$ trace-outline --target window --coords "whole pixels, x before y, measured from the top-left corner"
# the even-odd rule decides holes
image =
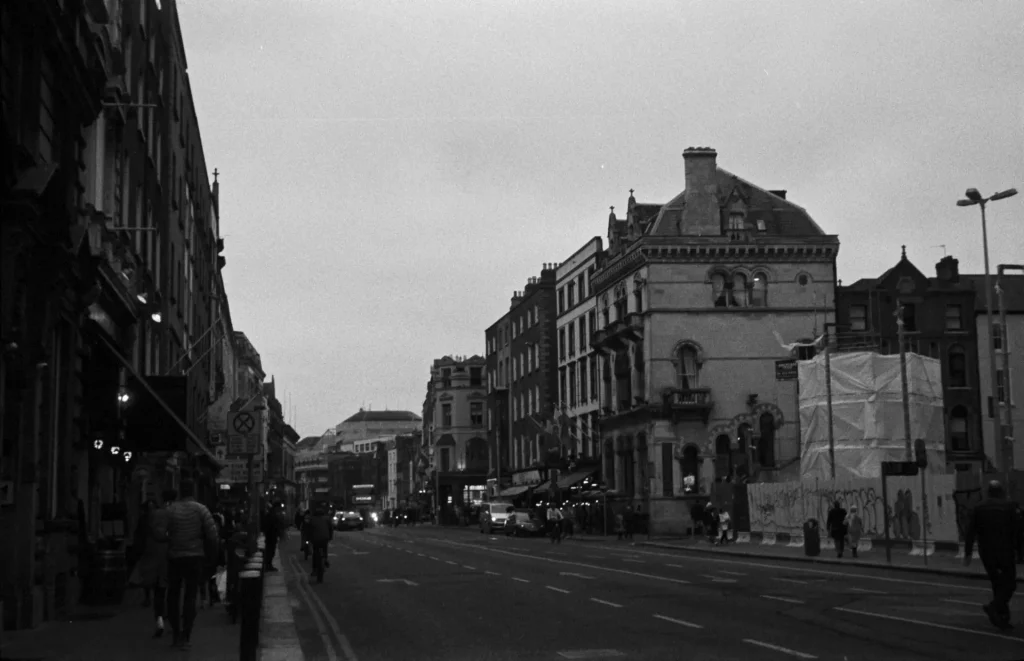
[[[902,303],[902,309],[903,307],[902,317],[904,324],[904,331],[909,332],[917,332],[916,317],[916,305],[912,303]]]
[[[567,307],[570,308],[574,307],[575,303],[576,295],[576,286],[575,282],[570,282],[567,287]]]
[[[482,367],[470,367],[470,386],[482,386]]]
[[[867,331],[867,305],[850,305],[850,330],[859,332]]]
[[[576,363],[571,363],[568,368],[568,398],[563,397],[561,401],[563,403],[568,402],[569,406],[575,407],[577,403],[576,374]]]
[[[643,294],[642,287],[637,286],[634,291],[635,312],[639,313],[643,312]]]
[[[726,284],[725,275],[721,273],[714,273],[711,278],[714,307],[726,307]]]
[[[684,448],[681,468],[683,477],[683,489],[684,493],[689,494],[697,493],[699,489],[699,465],[700,467],[699,453],[697,447],[693,445],[688,445]]]
[[[598,397],[597,378],[598,373],[597,362],[597,355],[592,355],[589,357],[590,367],[589,371],[590,375],[590,388],[591,398],[595,401]]]
[[[732,474],[732,455],[729,436],[724,433],[716,437],[715,446],[715,472],[717,480],[724,480]]]
[[[564,327],[561,329],[559,329],[559,361],[564,361],[566,356],[566,330]]]
[[[760,437],[757,447],[758,460],[761,466],[768,467],[774,467],[775,463],[774,446],[775,423],[773,415],[769,413],[763,413],[759,419],[759,425]]]
[[[443,447],[440,451],[440,472],[447,472],[451,470],[451,448],[447,447]]]
[[[968,431],[968,414],[967,409],[963,406],[956,406],[951,410],[949,427],[950,431],[950,440],[952,451],[969,451],[970,447]]]
[[[471,424],[474,426],[483,426],[483,402],[470,402],[470,410]]]
[[[587,316],[588,318],[588,327],[591,334],[597,330],[597,323],[596,310],[590,310]],[[589,345],[589,336],[588,338],[588,347]]]
[[[946,330],[950,330],[957,331],[962,330],[962,314],[960,305],[950,304],[946,306],[945,321],[945,326]]]
[[[1001,403],[1006,403],[1005,378],[1005,374],[1003,369],[996,369],[996,400]]]
[[[559,401],[565,401],[568,395],[568,373],[567,368],[564,367],[559,370]]]
[[[747,279],[745,275],[741,273],[734,273],[732,281],[732,289],[730,299],[730,307],[745,307],[749,304],[748,300]]]
[[[587,350],[588,339],[587,341],[587,319],[584,315],[579,318],[580,331],[579,334],[579,350],[581,354],[585,353]]]
[[[624,319],[628,311],[627,308],[627,299],[624,295],[623,297],[616,300],[614,306],[615,304],[616,321],[620,321]]]
[[[815,356],[817,351],[813,338],[806,338],[799,340],[799,346],[796,348],[797,360],[812,360]]]
[[[673,445],[669,443],[664,443],[661,445],[662,453],[661,461],[662,475],[662,495],[665,497],[670,497],[674,495],[674,468]]]
[[[559,289],[558,294],[558,302],[557,300],[558,308],[558,313],[560,314],[564,312],[565,308],[565,293],[564,289]]]
[[[679,383],[679,387],[684,390],[695,389],[699,387],[699,370],[698,355],[696,350],[693,346],[685,345],[679,351],[678,361]]]
[[[991,327],[994,349],[997,350],[1003,350],[1003,338],[1002,327],[1000,323],[993,322]]]
[[[761,272],[754,275],[751,293],[751,306],[756,307],[767,307],[767,276]]]
[[[948,355],[949,387],[959,388],[963,387],[967,387],[967,380],[966,357],[964,349],[961,345],[954,345],[950,347]]]
[[[743,230],[745,225],[743,213],[738,212],[733,212],[729,214],[728,225],[729,230]]]
[[[586,290],[585,277],[583,273],[580,273],[577,279],[579,297],[582,302],[586,297]]]
[[[582,405],[588,403],[588,378],[587,374],[588,370],[588,362],[586,358],[582,358],[579,362],[579,403]]]
[[[568,352],[568,356],[571,357],[575,356],[576,352],[576,328],[575,321],[569,323],[568,328],[568,337],[567,342]]]
[[[445,427],[452,427],[452,404],[442,404],[442,425]]]

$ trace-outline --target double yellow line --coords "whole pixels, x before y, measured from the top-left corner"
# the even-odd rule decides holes
[[[331,615],[320,597],[309,582],[309,575],[296,555],[288,554],[288,562],[295,577],[296,590],[308,608],[320,634],[327,656],[328,661],[359,661],[347,638],[341,631],[336,619]]]

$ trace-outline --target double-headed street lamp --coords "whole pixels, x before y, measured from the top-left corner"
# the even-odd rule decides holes
[[[1006,439],[1001,440],[1001,420],[995,409],[997,394],[997,372],[994,336],[993,288],[991,282],[988,250],[987,229],[985,210],[988,202],[1001,200],[1017,195],[1017,190],[1012,188],[994,194],[987,198],[982,197],[976,188],[968,188],[965,194],[966,198],[957,201],[957,206],[965,207],[979,205],[981,210],[984,256],[984,283],[988,323],[988,346],[990,365],[990,384],[994,415],[992,417],[993,437],[996,443],[1000,443],[1003,466],[1007,483],[1013,466],[1013,448]]]

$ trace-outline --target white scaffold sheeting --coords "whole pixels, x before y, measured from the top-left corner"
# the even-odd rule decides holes
[[[871,352],[831,354],[832,402],[836,479],[862,479],[879,477],[881,461],[900,461],[905,459],[905,442],[900,361],[899,355],[882,355]],[[925,440],[929,463],[928,471],[935,474],[945,474],[945,440],[940,360],[910,353],[906,353],[911,437]],[[829,454],[829,426],[826,384],[825,356],[821,353],[812,360],[798,362],[801,435],[801,479],[831,479],[831,464]]]

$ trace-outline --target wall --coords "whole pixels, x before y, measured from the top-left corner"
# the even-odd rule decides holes
[[[866,537],[884,538],[884,517],[881,479],[852,479],[832,481],[810,481],[747,485],[747,501],[750,519],[750,532],[801,534],[803,522],[814,517],[824,526],[831,503],[837,499],[846,507],[857,505],[864,523]],[[890,513],[890,535],[893,540],[908,541],[922,539],[921,477],[888,477],[888,506]],[[928,476],[927,482],[928,504],[928,541],[957,541],[960,537],[957,525],[957,501],[954,475]]]
[[[978,349],[978,360],[980,395],[982,409],[985,415],[982,421],[982,432],[985,456],[996,466],[1002,467],[1002,458],[993,434],[992,420],[988,416],[988,399],[991,394],[990,359],[987,341],[988,326],[987,315],[979,313],[976,317],[977,333],[979,338]],[[1010,393],[1012,402],[1024,402],[1024,313],[1011,314],[1008,310],[1007,317],[1008,332],[1003,334],[1004,342],[1009,340],[1010,360]],[[1024,471],[1024,406],[1016,405],[1013,412],[1013,428],[1016,441],[1014,451],[1014,469]],[[1001,352],[997,347],[996,365],[1003,366],[1003,360]],[[1005,424],[1005,407],[1000,407],[1001,424]]]

